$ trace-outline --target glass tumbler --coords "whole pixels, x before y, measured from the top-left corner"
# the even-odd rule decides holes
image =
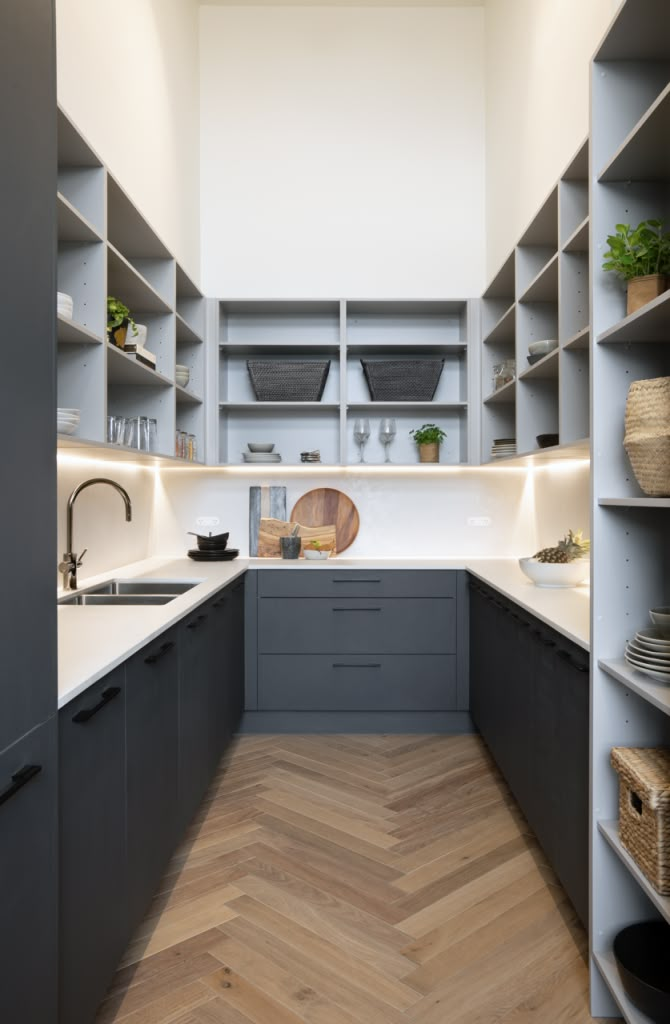
[[[140,449],[141,431],[140,423],[143,417],[133,417],[126,420],[124,436],[125,446],[136,449]]]
[[[151,452],[157,452],[158,448],[157,431],[157,420],[154,418],[148,418],[148,443],[149,445],[148,450]]]

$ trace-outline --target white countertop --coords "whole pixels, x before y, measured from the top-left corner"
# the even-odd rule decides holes
[[[118,568],[111,572],[80,581],[80,590],[113,578],[130,579],[136,577],[199,581],[190,591],[161,606],[58,606],[59,669],[58,674],[58,704],[60,708],[205,601],[218,590],[251,568],[276,568],[307,571],[396,569],[428,570],[467,569],[477,578],[509,598],[584,649],[589,650],[589,588],[585,586],[556,590],[538,588],[523,575],[515,559],[465,558],[407,559],[389,558],[337,558],[322,561],[238,558],[230,562],[194,562],[184,557],[153,558]]]

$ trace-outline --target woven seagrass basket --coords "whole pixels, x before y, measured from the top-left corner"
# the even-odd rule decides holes
[[[629,458],[633,471],[642,491],[649,496],[658,497],[670,496],[670,376],[655,379],[635,381],[630,387],[626,405],[624,446]]]
[[[388,360],[368,360],[360,359],[372,401],[432,401],[444,366],[444,359]]]
[[[618,747],[611,750],[611,762],[619,777],[619,825],[621,842],[656,890],[662,895],[670,896],[670,748],[628,748]]]
[[[272,402],[286,401],[307,402],[321,400],[330,368],[330,360],[306,361],[264,360],[248,360],[247,365],[253,389],[257,400]]]

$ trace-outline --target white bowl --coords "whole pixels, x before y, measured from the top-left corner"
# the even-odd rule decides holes
[[[69,435],[73,435],[78,432],[79,427],[78,423],[67,422],[63,422],[57,421],[57,432],[63,434]]]
[[[269,453],[273,452],[275,445],[274,443],[260,442],[248,442],[247,446],[250,452],[255,453]]]
[[[304,547],[303,552],[305,559],[312,560],[324,560],[328,558],[330,553],[329,550],[320,550],[305,548]]]
[[[544,588],[564,588],[576,586],[588,579],[590,568],[590,563],[588,559],[580,559],[567,563],[542,563],[531,557],[519,559],[519,565],[522,571],[536,586]]]
[[[661,606],[650,610],[649,614],[652,621],[662,632],[670,634],[670,606]]]
[[[558,341],[554,339],[548,339],[530,343],[528,346],[528,352],[532,355],[545,355],[556,348],[558,345]]]

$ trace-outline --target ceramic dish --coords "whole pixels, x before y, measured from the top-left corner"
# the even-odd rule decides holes
[[[670,671],[670,657],[657,656],[639,648],[631,641],[626,645],[626,652],[632,659],[650,667],[663,671]]]
[[[640,630],[636,634],[636,639],[644,642],[658,648],[670,650],[670,636],[667,631],[652,628]]]
[[[304,548],[303,553],[306,560],[326,560],[329,556],[330,552],[327,550],[319,550]]]
[[[627,653],[624,657],[626,662],[632,666],[635,670],[664,683],[670,683],[670,671],[661,671],[645,666],[640,663],[636,663]]]
[[[79,428],[79,423],[64,422],[57,422],[57,433],[72,435],[76,434]]]
[[[522,571],[536,586],[544,588],[565,588],[577,586],[588,579],[590,568],[589,560],[579,559],[569,563],[561,564],[539,562],[531,557],[519,559],[519,565]]]
[[[281,455],[277,453],[271,453],[265,454],[244,452],[242,455],[244,461],[248,463],[277,463],[281,462]]]
[[[250,453],[259,454],[267,454],[272,453],[275,447],[275,443],[263,442],[248,442],[247,445]]]
[[[663,606],[650,609],[650,617],[655,626],[667,633],[669,641],[670,639],[670,606]]]
[[[187,552],[189,558],[198,561],[226,561],[235,559],[239,554],[239,549],[234,549],[230,548],[225,550],[215,551],[203,551],[196,549],[192,549]]]
[[[530,343],[528,346],[528,351],[530,355],[545,355],[554,350],[558,345],[558,341],[553,338]]]

